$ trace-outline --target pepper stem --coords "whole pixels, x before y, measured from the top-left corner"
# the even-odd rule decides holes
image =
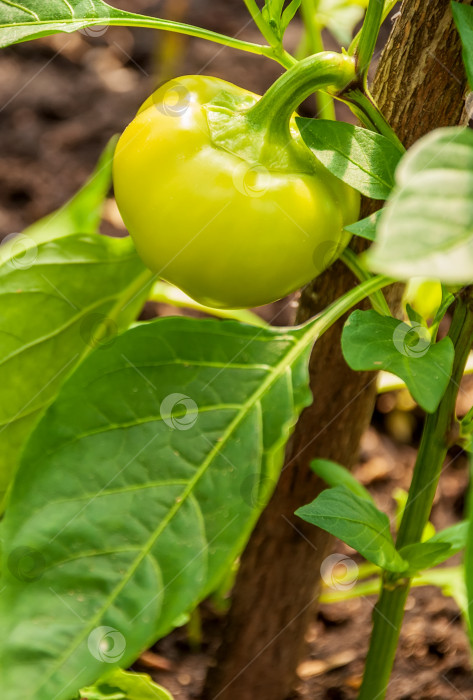
[[[268,90],[261,99],[248,112],[246,116],[250,124],[256,129],[260,128],[265,130],[270,137],[280,141],[290,139],[290,119],[294,112],[304,99],[317,90],[330,88],[334,93],[343,91],[350,83],[356,79],[355,62],[353,58],[345,55],[332,52],[320,52],[301,61],[282,75]]]

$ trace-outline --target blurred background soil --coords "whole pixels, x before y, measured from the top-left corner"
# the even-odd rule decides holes
[[[68,35],[57,35],[5,49],[0,56],[0,238],[21,229],[61,205],[85,182],[107,140],[125,127],[148,94],[164,80],[187,73],[212,74],[261,93],[283,70],[271,61],[206,42],[143,29],[101,28]],[[388,695],[389,700],[473,700],[473,677],[467,639],[456,602],[430,586],[414,589],[411,593],[397,661]],[[354,699],[360,683],[375,596],[319,606],[307,635],[307,656],[300,666],[293,698]],[[394,489],[408,489],[422,418],[403,393],[381,395],[372,425],[363,440],[356,474],[373,493],[379,506],[392,515],[395,509]],[[186,627],[163,639],[135,668],[148,671],[180,700],[197,698],[208,665],[212,663],[222,626],[222,616],[209,601],[202,606],[202,639],[199,647],[195,639],[191,645]],[[126,10],[188,21],[220,32],[257,42],[261,40],[240,0],[124,0],[116,4]],[[467,477],[467,461],[458,450],[448,456],[432,518],[439,529],[462,518]],[[296,300],[291,298],[257,310],[266,320],[278,325],[291,323]],[[106,205],[103,232],[113,236],[126,234],[111,196]],[[461,409],[465,412],[473,402],[473,380],[465,380],[460,397]],[[147,305],[145,317],[183,312],[161,305]],[[296,47],[301,29],[296,22],[286,35],[288,48]],[[335,550],[361,563],[353,551],[337,542]],[[309,115],[314,106],[308,101],[301,111]],[[352,120],[343,107],[338,106],[341,118]],[[327,48],[335,48],[334,40],[327,35]]]

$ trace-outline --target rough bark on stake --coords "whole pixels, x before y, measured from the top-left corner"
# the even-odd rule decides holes
[[[374,374],[350,372],[339,350],[342,321],[317,342],[310,363],[311,385],[315,401],[301,416],[287,450],[286,463],[273,497],[258,523],[242,559],[224,635],[216,666],[210,670],[204,694],[206,700],[285,700],[294,684],[296,667],[303,650],[304,635],[315,603],[320,568],[330,543],[329,536],[293,516],[297,507],[313,499],[324,485],[310,472],[309,461],[315,457],[329,458],[348,466],[353,466],[360,437],[367,426],[373,409],[375,394]],[[460,43],[452,21],[449,0],[405,0],[383,53],[373,86],[373,92],[383,112],[407,147],[434,127],[457,124],[461,117],[466,80],[462,66]],[[298,322],[308,319],[353,286],[354,280],[343,264],[339,263],[302,292],[298,314]],[[370,203],[365,202],[363,214],[369,213]]]

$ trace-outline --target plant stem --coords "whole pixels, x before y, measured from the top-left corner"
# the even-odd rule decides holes
[[[277,61],[286,67],[292,66],[295,60],[282,49],[246,41],[225,35],[206,29],[183,23],[128,12],[113,8],[108,16],[100,17],[95,21],[90,23],[90,26],[97,25],[141,27],[173,32],[207,40],[232,48],[267,57]],[[68,24],[67,20],[62,20],[62,24]],[[75,20],[71,19],[71,25]]]
[[[237,320],[243,323],[260,327],[267,327],[268,323],[266,322],[256,314],[246,309],[231,310],[225,309],[216,309],[202,305],[194,300],[176,287],[160,280],[158,280],[153,286],[148,297],[149,301],[168,304],[180,308],[194,309],[220,318]]]
[[[406,150],[394,131],[390,126],[384,117],[373,99],[367,90],[363,91],[359,88],[351,88],[336,97],[348,105],[352,111],[364,125],[367,128],[381,134],[390,140],[398,149],[402,154]]]
[[[342,261],[353,273],[358,280],[362,282],[371,279],[372,275],[360,263],[358,256],[350,248],[346,248],[340,257]],[[370,301],[374,310],[383,315],[391,316],[391,312],[384,295],[381,290],[379,290],[370,296]]]
[[[303,20],[307,36],[307,54],[314,54],[324,51],[321,29],[317,21],[316,12],[320,0],[302,0],[301,8]],[[317,117],[332,120],[336,119],[333,97],[324,91],[319,91],[315,94],[317,109]]]
[[[366,87],[368,70],[372,59],[378,36],[382,21],[384,6],[384,0],[369,0],[369,3],[361,31],[359,41],[354,54],[356,61],[358,75],[364,87]]]
[[[312,93],[322,88],[332,87],[335,91],[341,91],[355,78],[355,64],[352,58],[333,52],[321,52],[302,60],[292,67],[277,80],[273,84],[259,101],[247,113],[248,120],[255,128],[262,127],[267,128],[270,135],[277,140],[282,141],[290,139],[289,122],[293,113],[303,100]]]
[[[246,7],[254,22],[263,36],[268,42],[272,46],[278,43],[277,38],[269,25],[265,21],[259,8],[255,0],[244,0]]]
[[[283,48],[282,43],[276,35],[271,27],[265,20],[255,0],[243,0],[254,22],[263,36],[270,44],[269,49],[265,54],[268,57],[272,58],[288,69],[297,63],[297,60]]]
[[[460,383],[473,339],[473,291],[469,286],[458,296],[449,334],[455,348],[455,358],[450,382],[436,412],[427,416],[407,500],[396,543],[397,550],[406,545],[420,542],[426,524],[429,518],[438,482],[451,440],[451,434],[455,420],[455,404]],[[404,608],[410,585],[409,579],[393,580],[392,575],[385,575],[381,594],[373,614],[373,628],[359,700],[381,700],[385,697],[393,664],[404,613]]]
[[[305,325],[312,327],[311,334],[316,340],[324,333],[337,321],[346,313],[359,303],[379,290],[393,283],[393,280],[384,276],[378,275],[360,284],[346,293],[330,305],[320,314]]]
[[[400,0],[385,0],[384,7],[382,15],[381,24],[387,17],[391,11]],[[348,55],[354,55],[360,41],[362,30],[360,30],[356,35],[350,45],[348,49]]]

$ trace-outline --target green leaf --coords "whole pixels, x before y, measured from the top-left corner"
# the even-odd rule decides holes
[[[400,377],[406,384],[415,401],[427,412],[435,411],[448,385],[453,365],[454,351],[451,339],[447,337],[436,343],[432,343],[427,329],[421,324],[412,326],[391,317],[383,316],[372,310],[362,311],[357,309],[350,316],[344,327],[342,335],[342,351],[347,362],[351,368],[358,371],[373,370],[385,370]]]
[[[3,390],[4,401],[0,409],[0,504],[3,499],[25,441],[44,409],[54,398],[60,385],[77,364],[100,342],[111,340],[119,329],[126,328],[136,316],[145,298],[151,274],[147,272],[135,252],[130,240],[113,240],[97,235],[103,203],[111,184],[111,168],[115,142],[113,138],[102,154],[91,177],[72,199],[62,207],[29,227],[21,234],[9,237],[0,244],[0,380]]]
[[[386,570],[394,572],[402,572],[407,568],[407,564],[396,551],[390,531],[390,524],[387,515],[376,508],[374,504],[365,498],[360,498],[345,486],[338,486],[324,491],[310,504],[298,509],[295,513],[304,520],[325,530],[343,541],[355,549],[368,560]]]
[[[473,7],[455,2],[451,3],[453,17],[462,42],[462,55],[470,87],[473,87]]]
[[[433,542],[429,541],[407,545],[399,550],[400,555],[409,565],[405,573],[407,577],[413,576],[422,570],[433,567],[446,560],[451,556],[450,552],[451,548],[449,543]]]
[[[397,186],[384,209],[380,220],[376,242],[367,254],[367,260],[372,269],[379,270],[396,278],[404,280],[413,277],[426,277],[430,279],[437,279],[446,284],[469,284],[473,279],[473,131],[463,127],[450,127],[435,130],[418,141],[403,158],[396,172]]]
[[[36,244],[33,238],[27,237],[28,248],[23,248],[21,235],[16,250],[13,239],[9,257],[0,268],[0,381],[3,399],[0,406],[0,498],[3,498],[16,467],[24,442],[45,409],[54,398],[63,382],[73,370],[95,347],[113,340],[119,329],[126,328],[136,316],[145,298],[151,275],[143,266],[129,239],[113,239],[102,236],[78,234]]]
[[[79,30],[93,37],[95,33],[94,27],[113,26],[123,26],[146,27],[194,36],[261,55],[265,54],[265,47],[190,25],[124,11],[115,8],[100,0],[17,0],[0,0],[0,48],[13,44],[60,32],[70,33]],[[99,35],[104,32],[99,29]]]
[[[281,26],[282,32],[283,34],[294,17],[301,4],[301,0],[291,0],[291,1],[284,10],[281,17]]]
[[[199,320],[180,317],[139,324],[89,356],[66,383],[33,434],[25,451],[3,523],[5,574],[0,586],[2,700],[67,700],[74,691],[93,681],[115,665],[126,666],[216,587],[244,545],[258,515],[274,488],[282,463],[285,443],[301,409],[310,402],[307,363],[315,332],[311,325],[296,329],[259,329],[231,321]]]
[[[149,676],[144,674],[131,673],[121,670],[117,670],[107,675],[94,686],[82,689],[81,696],[89,700],[172,700],[172,696],[163,688],[155,684]]]
[[[15,2],[8,0],[0,0],[0,47],[58,32],[70,32],[96,25],[107,25],[110,18],[117,11],[101,0],[66,0],[26,0]]]
[[[344,486],[360,498],[373,502],[371,495],[355,477],[344,467],[330,460],[316,459],[311,462],[310,466],[313,471],[325,481],[327,485],[331,487],[340,486]]]
[[[438,532],[426,541],[433,543],[446,543],[450,545],[451,550],[449,556],[452,556],[465,548],[468,534],[468,521],[463,521],[446,528]]]
[[[371,241],[374,241],[376,237],[376,229],[381,214],[381,210],[353,224],[345,226],[345,230],[351,233]]]
[[[302,137],[307,145],[322,164],[334,175],[372,199],[387,199],[394,185],[394,172],[401,156],[397,148],[385,137],[369,130],[346,123],[328,120],[296,118]]]

